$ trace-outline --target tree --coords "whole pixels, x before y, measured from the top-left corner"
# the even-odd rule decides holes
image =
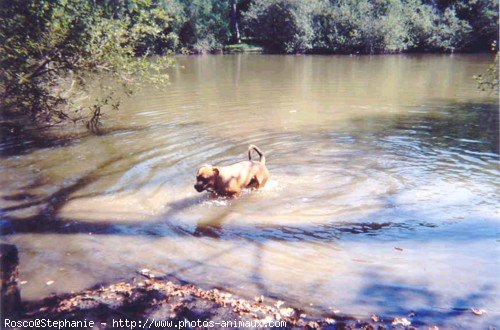
[[[101,87],[102,95],[84,103],[76,100],[90,97],[87,91],[91,78],[103,74],[118,81],[128,95],[133,91],[133,87],[143,81],[149,81],[158,84],[165,83],[168,77],[162,70],[173,62],[170,57],[161,57],[152,61],[148,56],[154,53],[156,45],[162,41],[166,42],[173,36],[163,33],[172,20],[169,14],[150,0],[128,0],[126,10],[119,10],[110,3],[87,0],[54,0],[50,1],[36,0],[1,0],[0,5],[0,42],[2,46],[0,54],[0,94],[1,110],[3,115],[26,115],[38,124],[52,124],[66,120],[86,120],[89,128],[97,131],[103,108],[118,108],[120,101],[114,90],[104,83]]]
[[[317,5],[317,1],[289,0],[255,0],[250,6],[248,10],[245,14],[245,20],[248,27],[253,36],[262,43],[269,50],[273,52],[298,53],[303,53],[312,48],[313,33],[312,20],[312,14]]]
[[[231,30],[232,34],[232,38],[231,42],[234,43],[238,43],[238,45],[241,41],[237,13],[237,1],[235,0],[231,0],[230,7]]]
[[[203,53],[221,49],[226,42],[230,39],[231,35],[229,13],[229,0],[179,0],[184,8],[185,21],[178,33],[180,39],[184,46],[198,53]]]

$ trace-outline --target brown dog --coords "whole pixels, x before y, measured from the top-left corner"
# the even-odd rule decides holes
[[[263,187],[269,178],[269,173],[265,165],[265,157],[258,147],[250,145],[248,149],[248,161],[243,161],[232,165],[221,167],[216,167],[209,165],[203,165],[198,171],[196,177],[197,182],[193,187],[199,192],[208,191],[220,196],[238,197],[241,193],[243,188],[253,188],[257,189]],[[260,155],[260,161],[255,161],[251,160],[251,151],[254,150]]]

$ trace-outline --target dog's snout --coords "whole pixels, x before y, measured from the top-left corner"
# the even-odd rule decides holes
[[[195,184],[194,187],[198,192],[202,192],[203,191],[203,187],[201,185]]]

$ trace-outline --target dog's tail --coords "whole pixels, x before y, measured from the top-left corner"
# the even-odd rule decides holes
[[[263,164],[265,164],[266,159],[262,152],[258,147],[254,145],[250,145],[248,149],[248,157],[250,161],[251,159],[251,151],[253,150],[257,152],[260,157],[259,161]]]

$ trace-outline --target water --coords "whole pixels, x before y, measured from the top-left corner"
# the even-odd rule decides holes
[[[249,298],[262,293],[317,312],[336,310],[367,318],[371,313],[405,316],[414,311],[413,324],[429,323],[448,327],[493,325],[500,317],[498,181],[499,177],[498,98],[477,91],[472,76],[485,70],[492,57],[472,55],[377,56],[373,57],[317,56],[221,55],[178,58],[177,66],[170,71],[171,85],[164,89],[146,88],[105,119],[106,134],[98,136],[86,135],[50,145],[33,139],[21,142],[3,139],[0,179],[3,241],[15,244],[19,249],[23,299],[32,300],[133,276],[136,269],[151,268],[205,287],[221,287]],[[222,165],[243,160],[249,143],[257,144],[265,153],[271,178],[264,190],[245,194],[237,200],[211,199],[193,189],[195,170],[204,163]],[[473,307],[487,311],[481,318],[465,310]]]

